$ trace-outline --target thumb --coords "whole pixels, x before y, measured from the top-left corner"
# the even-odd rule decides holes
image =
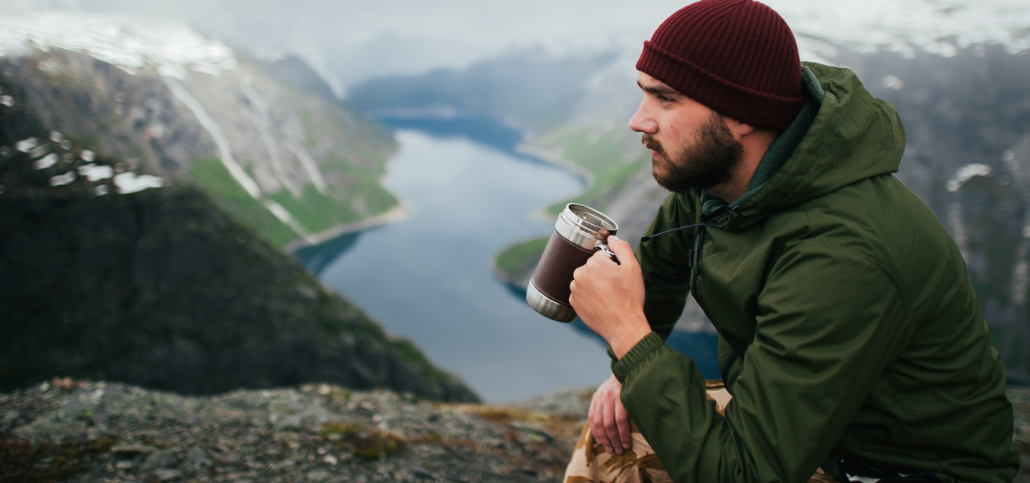
[[[634,258],[633,250],[629,243],[619,239],[616,235],[612,235],[607,238],[607,243],[609,247],[616,255],[620,261]]]

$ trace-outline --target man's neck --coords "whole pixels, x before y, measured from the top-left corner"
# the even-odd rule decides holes
[[[751,179],[769,148],[779,135],[778,131],[762,130],[756,130],[738,139],[743,148],[742,158],[730,180],[721,184],[708,188],[708,192],[728,203],[732,203],[742,196],[747,192]]]

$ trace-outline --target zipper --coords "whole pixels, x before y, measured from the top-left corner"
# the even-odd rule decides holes
[[[695,233],[694,240],[694,247],[692,251],[693,259],[691,262],[691,268],[692,272],[691,279],[691,287],[695,300],[699,302],[699,288],[697,283],[697,279],[700,273],[699,268],[700,258],[700,254],[703,247],[705,231],[707,227],[703,223]]]

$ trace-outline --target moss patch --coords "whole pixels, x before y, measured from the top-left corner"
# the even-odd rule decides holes
[[[24,440],[10,440],[6,438],[0,438],[0,473],[5,481],[22,481],[45,482],[64,481],[88,469],[92,458],[105,452],[116,443],[118,439],[106,437],[95,441],[58,444],[40,443]]]
[[[322,424],[322,435],[323,439],[330,441],[341,451],[349,452],[359,458],[369,461],[382,459],[403,451],[407,448],[407,441],[401,436],[384,430],[376,429],[367,430],[359,424],[343,424],[332,422]]]

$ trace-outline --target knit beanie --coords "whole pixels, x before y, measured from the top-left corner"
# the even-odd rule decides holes
[[[802,70],[795,38],[784,20],[768,6],[752,0],[702,0],[684,7],[665,20],[645,44],[636,68],[719,113],[758,128],[785,130],[798,114],[802,105]]]

